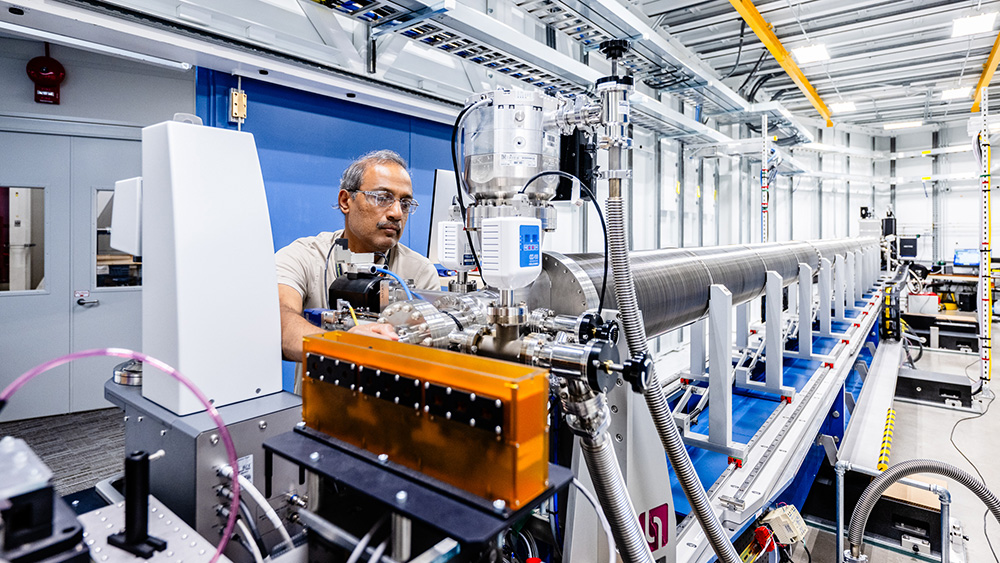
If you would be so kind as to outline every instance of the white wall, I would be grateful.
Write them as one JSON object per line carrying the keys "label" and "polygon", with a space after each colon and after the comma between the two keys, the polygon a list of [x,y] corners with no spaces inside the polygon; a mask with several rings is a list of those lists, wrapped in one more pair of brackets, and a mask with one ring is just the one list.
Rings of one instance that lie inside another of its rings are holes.
{"label": "white wall", "polygon": [[24,70],[27,62],[35,57],[44,55],[44,46],[41,42],[0,38],[0,115],[78,122],[143,126],[171,119],[176,112],[195,113],[194,70],[184,72],[124,59],[116,58],[51,44],[50,55],[66,68],[66,78],[61,85],[60,105],[41,104],[34,102],[34,86]]}

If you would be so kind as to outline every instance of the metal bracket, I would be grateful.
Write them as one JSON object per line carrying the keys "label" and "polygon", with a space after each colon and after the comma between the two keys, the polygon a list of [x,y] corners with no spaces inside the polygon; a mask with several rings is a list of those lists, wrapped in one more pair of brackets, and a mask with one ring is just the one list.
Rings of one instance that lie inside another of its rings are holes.
{"label": "metal bracket", "polygon": [[819,434],[816,441],[817,445],[822,445],[827,458],[831,466],[836,466],[838,454],[837,439],[835,437],[824,434]]}
{"label": "metal bracket", "polygon": [[869,372],[868,366],[863,361],[859,359],[854,363],[854,368],[859,374],[863,382],[866,380]]}
{"label": "metal bracket", "polygon": [[856,403],[855,398],[853,394],[849,392],[845,392],[844,398],[847,411],[852,415],[855,409]]}

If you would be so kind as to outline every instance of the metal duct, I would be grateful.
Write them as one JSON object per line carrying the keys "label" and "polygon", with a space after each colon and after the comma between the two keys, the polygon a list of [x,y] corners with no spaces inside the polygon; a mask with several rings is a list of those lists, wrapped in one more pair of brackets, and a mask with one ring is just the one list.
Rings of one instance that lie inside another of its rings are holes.
{"label": "metal duct", "polygon": [[[767,271],[772,270],[781,275],[786,286],[797,280],[799,262],[807,264],[816,272],[821,256],[833,261],[835,256],[878,245],[877,239],[842,239],[827,241],[796,242],[637,251],[629,254],[639,306],[650,338],[692,322],[707,314],[710,286],[716,283],[725,285],[733,295],[733,304],[742,303],[763,295]],[[603,273],[603,254],[562,255],[547,253],[545,268],[553,295],[561,288],[566,288],[592,285],[600,290]],[[617,308],[613,279],[609,276],[605,308]],[[595,291],[593,296],[587,296],[588,306],[597,306]],[[581,270],[589,279],[590,285],[585,280],[567,279],[580,275]],[[542,296],[532,295],[530,301],[550,301]],[[583,313],[579,311],[557,311],[564,314]]]}

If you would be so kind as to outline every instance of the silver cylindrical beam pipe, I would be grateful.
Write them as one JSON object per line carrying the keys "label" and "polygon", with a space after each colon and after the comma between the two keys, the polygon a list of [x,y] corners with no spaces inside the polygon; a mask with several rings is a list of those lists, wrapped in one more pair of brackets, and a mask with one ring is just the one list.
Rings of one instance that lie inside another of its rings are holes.
{"label": "silver cylindrical beam pipe", "polygon": [[[692,322],[707,315],[710,285],[723,284],[732,293],[734,306],[763,295],[767,271],[775,271],[788,283],[796,280],[800,263],[809,265],[814,271],[818,270],[820,258],[829,258],[876,244],[876,239],[846,239],[829,241],[796,242],[657,250],[632,252],[629,256],[637,301],[641,308],[648,337],[653,337]],[[553,287],[560,287],[559,276],[573,275],[573,270],[582,269],[596,287],[600,287],[603,275],[603,254],[576,254],[559,257],[553,254],[555,266],[548,271]],[[609,279],[605,308],[618,308],[613,279]],[[579,268],[564,268],[568,260]],[[556,311],[563,314],[575,314],[583,311]]]}

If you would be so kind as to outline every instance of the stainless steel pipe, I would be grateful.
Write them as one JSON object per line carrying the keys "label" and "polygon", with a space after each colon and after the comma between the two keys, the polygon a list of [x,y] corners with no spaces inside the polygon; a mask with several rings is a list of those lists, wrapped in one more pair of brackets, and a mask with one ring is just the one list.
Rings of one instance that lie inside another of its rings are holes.
{"label": "stainless steel pipe", "polygon": [[[648,337],[653,337],[695,321],[707,315],[710,285],[717,283],[725,285],[733,295],[733,305],[742,303],[763,295],[767,271],[773,270],[780,274],[787,285],[797,280],[798,264],[803,263],[818,271],[820,258],[832,259],[836,256],[878,244],[877,239],[842,239],[826,241],[795,242],[636,251],[629,254],[637,301],[641,310]],[[603,254],[585,254],[561,255],[549,253],[545,262],[549,283],[539,286],[545,288],[595,287],[600,289],[603,273]],[[611,309],[618,308],[613,279],[609,279],[605,307]],[[528,302],[551,302],[548,296],[532,295]],[[586,300],[589,307],[597,307],[595,290]],[[567,279],[580,275],[581,270],[589,280]],[[579,314],[581,311],[556,311],[561,314]]]}

